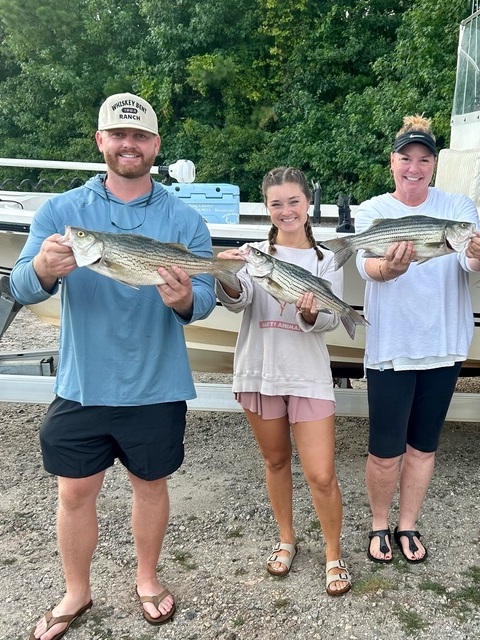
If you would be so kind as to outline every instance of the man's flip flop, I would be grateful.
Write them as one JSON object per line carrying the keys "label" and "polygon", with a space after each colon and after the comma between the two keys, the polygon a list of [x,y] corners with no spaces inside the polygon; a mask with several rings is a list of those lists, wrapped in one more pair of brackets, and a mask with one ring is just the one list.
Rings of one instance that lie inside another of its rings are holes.
{"label": "man's flip flop", "polygon": [[[380,547],[379,549],[381,553],[386,554],[392,551],[391,542],[391,532],[389,528],[387,529],[370,531],[369,536],[369,545],[367,551],[367,557],[372,561],[378,563],[382,563],[387,564],[393,562],[393,557],[389,558],[379,558],[372,555],[370,550],[371,542],[374,537],[378,537],[380,540]],[[388,546],[386,545],[388,540]]]}
{"label": "man's flip flop", "polygon": [[[61,632],[53,636],[51,640],[59,640],[64,637],[73,622],[93,606],[92,600],[88,604],[81,608],[74,614],[69,615],[53,616],[52,610],[47,611],[44,615],[47,625],[45,633],[55,625],[61,623],[67,623],[66,628]],[[33,628],[30,634],[29,640],[37,640],[35,633],[36,626]]]}
{"label": "man's flip flop", "polygon": [[[297,545],[279,542],[272,550],[271,554],[267,560],[267,571],[272,575],[282,577],[286,576],[289,572],[293,561],[298,551]],[[276,562],[281,563],[285,567],[281,569],[275,569],[272,565]],[[284,550],[289,552],[290,556],[278,555],[278,551]]]}
{"label": "man's flip flop", "polygon": [[174,600],[172,607],[168,613],[155,617],[151,616],[143,607],[143,603],[152,603],[158,610],[158,605],[169,595],[173,597],[171,593],[165,588],[157,595],[153,596],[141,596],[137,593],[141,606],[144,618],[152,625],[156,626],[164,624],[173,618],[176,608],[176,604]]}
{"label": "man's flip flop", "polygon": [[395,527],[394,534],[394,538],[402,554],[407,562],[414,564],[418,563],[423,562],[427,559],[428,553],[427,549],[424,546],[425,554],[422,558],[414,559],[409,558],[405,553],[400,539],[405,536],[408,540],[410,553],[411,551],[413,553],[419,550],[413,538],[421,539],[421,535],[418,531],[414,530],[406,530],[398,531],[398,527]]}

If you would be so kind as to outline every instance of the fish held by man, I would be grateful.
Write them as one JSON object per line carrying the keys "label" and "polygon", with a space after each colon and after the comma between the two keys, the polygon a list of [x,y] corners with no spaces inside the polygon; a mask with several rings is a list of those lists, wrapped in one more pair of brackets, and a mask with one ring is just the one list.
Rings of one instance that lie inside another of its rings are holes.
{"label": "fish held by man", "polygon": [[235,260],[224,260],[195,255],[182,244],[176,243],[164,243],[149,237],[135,234],[120,234],[90,230],[72,226],[65,226],[65,236],[59,239],[59,243],[71,247],[79,267],[85,266],[98,273],[135,288],[146,285],[160,285],[166,283],[157,271],[160,266],[168,270],[175,265],[182,269],[191,277],[200,274],[210,274],[228,286],[238,289],[239,285],[236,274],[244,265],[243,261]]}
{"label": "fish held by man", "polygon": [[419,215],[375,220],[368,229],[363,232],[345,237],[319,242],[320,246],[335,252],[335,269],[340,268],[357,250],[365,250],[364,257],[383,257],[392,243],[404,241],[411,241],[415,244],[416,255],[415,259],[419,264],[436,257],[462,251],[476,232],[475,224],[467,221],[448,220]]}
{"label": "fish held by man", "polygon": [[246,269],[251,278],[268,293],[280,302],[295,303],[301,295],[307,292],[313,292],[317,305],[317,311],[328,311],[337,313],[349,336],[354,339],[357,325],[368,325],[366,319],[350,306],[333,293],[330,283],[326,280],[314,275],[304,268],[294,264],[280,260],[248,244],[242,252],[242,256],[246,261]]}

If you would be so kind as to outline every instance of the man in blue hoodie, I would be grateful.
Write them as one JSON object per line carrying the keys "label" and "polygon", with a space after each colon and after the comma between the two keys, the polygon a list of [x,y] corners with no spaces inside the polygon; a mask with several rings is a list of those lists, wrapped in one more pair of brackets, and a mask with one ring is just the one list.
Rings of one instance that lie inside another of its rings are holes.
{"label": "man in blue hoodie", "polygon": [[136,587],[144,617],[150,624],[161,624],[172,618],[175,610],[174,598],[159,582],[156,569],[169,517],[167,476],[179,468],[183,460],[186,402],[196,396],[182,326],[210,315],[215,305],[214,280],[208,274],[191,278],[180,268],[158,269],[166,284],[135,289],[85,268],[78,268],[71,248],[58,242],[69,225],[100,231],[141,234],[165,242],[183,243],[193,253],[210,258],[213,254],[210,235],[202,216],[151,178],[150,171],[160,147],[156,114],[150,104],[138,96],[126,93],[108,97],[100,108],[96,141],[108,167],[108,172],[90,179],[84,186],[50,198],[35,214],[27,242],[10,276],[13,295],[22,305],[41,302],[58,291],[61,279],[61,326],[59,364],[54,390],[56,394],[39,432],[45,469],[58,477],[58,540],[67,588],[63,599],[39,620],[29,639],[51,640],[63,637],[72,622],[92,606],[90,570],[98,535],[96,502],[106,471],[117,459],[126,467],[133,491],[132,524],[137,556]]}

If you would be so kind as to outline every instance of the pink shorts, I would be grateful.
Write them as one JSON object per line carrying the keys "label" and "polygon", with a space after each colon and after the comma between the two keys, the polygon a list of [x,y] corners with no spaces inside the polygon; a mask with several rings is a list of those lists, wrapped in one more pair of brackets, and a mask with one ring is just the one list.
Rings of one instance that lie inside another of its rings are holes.
{"label": "pink shorts", "polygon": [[235,393],[235,398],[243,408],[259,415],[264,419],[278,419],[288,414],[289,421],[292,425],[298,422],[308,422],[321,420],[335,414],[335,402],[331,400],[315,399],[303,397],[291,396],[269,396],[261,394],[257,392],[242,392],[240,393]]}

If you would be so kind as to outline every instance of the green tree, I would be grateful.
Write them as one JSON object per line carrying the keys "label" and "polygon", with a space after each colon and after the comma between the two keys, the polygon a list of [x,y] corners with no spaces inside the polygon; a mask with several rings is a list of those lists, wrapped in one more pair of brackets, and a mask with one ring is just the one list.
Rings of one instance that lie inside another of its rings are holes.
{"label": "green tree", "polygon": [[327,182],[337,180],[340,189],[352,193],[358,201],[389,190],[392,186],[389,170],[389,157],[394,136],[401,126],[404,115],[424,112],[427,117],[431,117],[439,146],[448,146],[450,130],[449,121],[453,102],[459,23],[469,15],[469,4],[463,0],[455,0],[441,5],[433,0],[417,0],[405,13],[397,35],[397,43],[391,54],[380,56],[373,65],[376,83],[360,92],[351,92],[346,97],[344,108],[335,121],[336,136],[328,147],[329,164],[325,176]]}
{"label": "green tree", "polygon": [[131,90],[150,101],[158,113],[162,139],[161,164],[185,157],[196,162],[199,182],[234,182],[240,186],[242,199],[258,200],[262,175],[273,166],[290,163],[303,169],[311,180],[321,181],[323,202],[333,202],[340,191],[352,194],[357,201],[389,189],[388,157],[392,141],[404,115],[418,111],[432,117],[440,146],[448,143],[459,21],[468,16],[469,4],[464,0],[438,4],[432,0],[357,0],[203,0],[122,0],[77,0],[56,4],[51,0],[0,0],[0,154],[4,156],[88,161],[101,159],[93,139],[99,105],[108,94]]}

